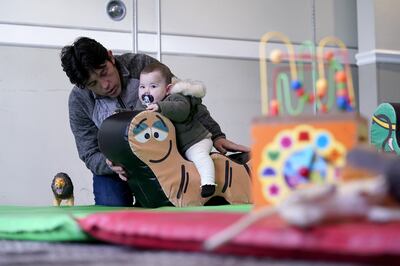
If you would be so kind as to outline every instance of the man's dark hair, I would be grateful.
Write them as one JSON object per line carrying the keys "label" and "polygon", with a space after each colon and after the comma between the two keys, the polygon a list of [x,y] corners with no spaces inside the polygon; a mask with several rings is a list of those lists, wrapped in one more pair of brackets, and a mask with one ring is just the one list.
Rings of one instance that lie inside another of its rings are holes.
{"label": "man's dark hair", "polygon": [[107,61],[105,60],[110,60],[109,56],[108,51],[105,47],[95,40],[85,37],[80,37],[72,45],[68,45],[63,48],[60,55],[61,59],[61,65],[64,71],[68,77],[71,83],[75,85],[80,88],[85,88],[85,83],[89,80],[90,72],[100,68]]}
{"label": "man's dark hair", "polygon": [[170,70],[167,66],[159,62],[154,62],[156,63],[152,63],[144,67],[141,73],[146,74],[156,71],[159,71],[164,78],[166,79],[166,83],[169,84],[170,84],[173,76],[174,76]]}

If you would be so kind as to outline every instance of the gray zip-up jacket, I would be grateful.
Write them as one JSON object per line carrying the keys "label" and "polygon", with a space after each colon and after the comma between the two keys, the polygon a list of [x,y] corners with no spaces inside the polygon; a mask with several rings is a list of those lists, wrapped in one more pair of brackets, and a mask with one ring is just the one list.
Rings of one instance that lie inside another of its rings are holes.
{"label": "gray zip-up jacket", "polygon": [[[141,70],[147,65],[158,60],[144,54],[134,54],[130,53],[117,56],[115,56],[117,66],[121,79],[122,91],[120,96],[116,98],[104,97],[96,95],[88,89],[81,89],[74,86],[69,97],[69,117],[71,130],[74,136],[79,156],[82,161],[86,164],[87,168],[97,175],[105,175],[114,173],[105,162],[105,157],[100,151],[98,145],[97,133],[102,121],[112,114],[117,109],[133,109],[137,106],[138,98],[138,94],[139,78]],[[207,109],[204,105],[198,105],[198,112],[194,118],[201,122],[211,133],[213,139],[226,136],[221,131],[219,125],[212,119]]]}

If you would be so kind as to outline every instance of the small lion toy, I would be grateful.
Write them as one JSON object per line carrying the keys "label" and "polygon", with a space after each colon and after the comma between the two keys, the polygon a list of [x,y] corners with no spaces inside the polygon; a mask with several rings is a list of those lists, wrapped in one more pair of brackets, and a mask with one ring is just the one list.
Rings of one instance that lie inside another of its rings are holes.
{"label": "small lion toy", "polygon": [[69,206],[74,206],[73,184],[70,178],[66,173],[61,172],[57,174],[56,174],[52,181],[51,187],[55,198],[54,197],[53,205],[56,206],[60,206],[62,200],[66,200],[66,204]]}

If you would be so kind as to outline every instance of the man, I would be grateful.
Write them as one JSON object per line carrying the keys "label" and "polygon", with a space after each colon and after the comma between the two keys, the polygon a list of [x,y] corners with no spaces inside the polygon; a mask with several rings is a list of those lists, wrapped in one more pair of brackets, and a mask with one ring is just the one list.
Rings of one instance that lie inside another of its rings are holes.
{"label": "man", "polygon": [[[142,69],[147,65],[158,60],[144,54],[135,54],[131,53],[115,56],[102,45],[95,40],[85,37],[80,37],[72,45],[68,45],[63,48],[61,54],[61,64],[71,82],[74,86],[69,97],[69,116],[71,129],[74,136],[79,155],[93,174],[93,189],[96,205],[121,206],[131,206],[133,202],[133,197],[128,184],[121,179],[126,179],[124,168],[111,164],[100,151],[98,146],[97,133],[101,123],[117,109],[132,109],[136,106],[138,99],[139,76]],[[211,117],[205,106],[201,104],[199,112],[195,119],[199,120],[211,133],[214,146],[217,150],[223,153],[230,151],[250,151],[247,147],[236,144],[226,139],[219,126]]]}

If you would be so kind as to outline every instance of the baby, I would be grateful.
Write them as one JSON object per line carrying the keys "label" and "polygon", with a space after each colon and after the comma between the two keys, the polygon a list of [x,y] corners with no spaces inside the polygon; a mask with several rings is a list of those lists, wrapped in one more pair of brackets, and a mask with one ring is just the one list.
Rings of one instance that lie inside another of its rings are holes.
{"label": "baby", "polygon": [[197,106],[201,104],[201,98],[205,96],[205,88],[202,83],[190,81],[180,81],[173,85],[171,82],[173,75],[168,67],[161,63],[151,63],[143,69],[140,75],[139,98],[142,104],[145,105],[147,110],[160,113],[170,119],[174,124],[176,131],[178,150],[194,163],[201,177],[201,196],[205,198],[212,196],[215,192],[215,173],[214,164],[210,156],[213,145],[210,132],[198,121],[193,118],[197,110]]}

